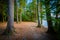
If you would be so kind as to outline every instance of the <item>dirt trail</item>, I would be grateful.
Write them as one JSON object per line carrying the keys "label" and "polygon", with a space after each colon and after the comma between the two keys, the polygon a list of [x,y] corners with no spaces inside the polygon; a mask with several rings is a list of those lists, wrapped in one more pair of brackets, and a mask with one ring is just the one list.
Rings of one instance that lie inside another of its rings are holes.
{"label": "dirt trail", "polygon": [[[16,24],[18,23],[14,23],[14,25],[16,33],[13,34],[15,35],[10,35],[9,37],[5,36],[1,37],[0,40],[50,40],[48,35],[44,32],[47,30],[42,27],[43,28],[37,28],[37,23],[33,22],[24,22],[20,23]],[[4,24],[0,24],[0,28],[4,28],[2,27],[6,28],[6,23],[2,23]]]}

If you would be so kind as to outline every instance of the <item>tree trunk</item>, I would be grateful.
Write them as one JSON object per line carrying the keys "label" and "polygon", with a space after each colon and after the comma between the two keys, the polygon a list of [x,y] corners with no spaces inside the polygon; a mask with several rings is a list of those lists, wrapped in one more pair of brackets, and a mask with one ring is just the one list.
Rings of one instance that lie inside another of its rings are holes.
{"label": "tree trunk", "polygon": [[45,0],[45,4],[46,10],[46,16],[48,25],[48,29],[47,32],[50,33],[54,33],[52,21],[51,17],[50,8],[49,10],[50,6],[49,3],[51,2],[47,0]]}
{"label": "tree trunk", "polygon": [[55,20],[56,18],[55,26],[57,29],[57,31],[60,31],[60,18],[57,16],[59,16],[60,8],[59,9],[60,5],[60,1],[58,0],[56,6],[56,15]]}
{"label": "tree trunk", "polygon": [[4,15],[2,15],[3,19],[2,22],[4,22]]}
{"label": "tree trunk", "polygon": [[58,24],[59,26],[58,21],[58,13],[56,13],[56,18],[55,16],[56,22],[55,23],[55,27],[58,28]]}
{"label": "tree trunk", "polygon": [[[21,9],[20,16],[20,22],[22,22],[22,11]],[[20,8],[22,8],[21,6]]]}
{"label": "tree trunk", "polygon": [[37,1],[37,10],[38,22],[38,27],[41,27],[40,22],[40,14],[38,10],[38,0]]}
{"label": "tree trunk", "polygon": [[17,16],[17,24],[18,22],[18,7],[17,0],[16,1],[16,10],[17,14],[16,12]]}
{"label": "tree trunk", "polygon": [[41,0],[40,1],[40,11],[41,21],[41,25],[42,23],[42,4]]}
{"label": "tree trunk", "polygon": [[13,30],[14,26],[14,0],[8,0],[8,18],[7,27],[3,34],[7,35],[12,33],[14,29]]}

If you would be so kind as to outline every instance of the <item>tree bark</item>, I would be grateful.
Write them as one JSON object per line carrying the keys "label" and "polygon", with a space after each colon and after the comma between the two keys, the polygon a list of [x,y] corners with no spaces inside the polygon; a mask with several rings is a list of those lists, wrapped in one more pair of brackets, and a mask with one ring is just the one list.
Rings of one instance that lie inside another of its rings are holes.
{"label": "tree bark", "polygon": [[14,28],[13,30],[14,26],[14,0],[8,0],[8,18],[7,27],[3,33],[3,34],[7,35],[13,32]]}
{"label": "tree bark", "polygon": [[54,33],[52,21],[51,17],[50,8],[49,10],[50,6],[50,3],[49,5],[50,1],[46,0],[45,0],[45,4],[46,10],[46,16],[48,25],[48,29],[47,32],[50,33]]}
{"label": "tree bark", "polygon": [[38,0],[37,1],[37,10],[38,22],[38,27],[41,27],[40,22],[40,16],[38,8]]}
{"label": "tree bark", "polygon": [[59,9],[60,5],[60,1],[58,0],[56,3],[56,15],[55,20],[56,18],[55,26],[58,30],[56,31],[60,31],[60,18],[58,17],[59,15],[60,10],[59,12],[60,8]]}
{"label": "tree bark", "polygon": [[18,7],[17,0],[16,1],[16,10],[17,14],[16,12],[17,16],[17,24],[18,22]]}
{"label": "tree bark", "polygon": [[[20,22],[22,22],[22,11],[21,9],[20,16]],[[22,8],[21,6],[20,8]]]}
{"label": "tree bark", "polygon": [[41,21],[41,25],[42,23],[42,4],[41,0],[40,1],[40,11]]}

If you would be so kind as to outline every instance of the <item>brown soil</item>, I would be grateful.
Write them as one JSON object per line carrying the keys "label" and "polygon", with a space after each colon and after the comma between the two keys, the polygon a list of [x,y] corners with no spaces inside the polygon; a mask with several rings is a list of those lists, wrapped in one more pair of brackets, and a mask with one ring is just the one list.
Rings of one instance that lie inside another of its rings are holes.
{"label": "brown soil", "polygon": [[[0,36],[0,40],[50,40],[48,34],[44,33],[48,30],[47,29],[43,27],[39,28],[37,27],[37,23],[33,22],[23,22],[16,24],[18,23],[14,22],[14,25],[16,33],[12,34],[14,35],[7,36],[3,36],[5,35]],[[0,31],[0,35],[6,27],[7,25],[6,21],[5,23],[0,23],[0,28],[1,30]]]}

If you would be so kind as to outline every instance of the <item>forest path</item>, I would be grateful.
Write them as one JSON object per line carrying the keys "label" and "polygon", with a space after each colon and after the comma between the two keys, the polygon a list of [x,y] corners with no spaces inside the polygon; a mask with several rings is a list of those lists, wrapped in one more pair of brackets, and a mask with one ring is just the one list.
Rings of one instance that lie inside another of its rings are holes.
{"label": "forest path", "polygon": [[[0,40],[47,40],[51,40],[51,37],[47,36],[49,35],[45,33],[47,29],[43,27],[39,28],[37,27],[37,23],[33,22],[24,22],[18,23],[18,24],[14,22],[14,25],[16,33],[13,34],[15,35],[10,35],[9,37],[5,36],[0,38]],[[1,26],[6,26],[6,23],[2,23],[5,25],[0,24],[0,27],[4,28]],[[2,39],[2,38],[3,38],[4,39]]]}

